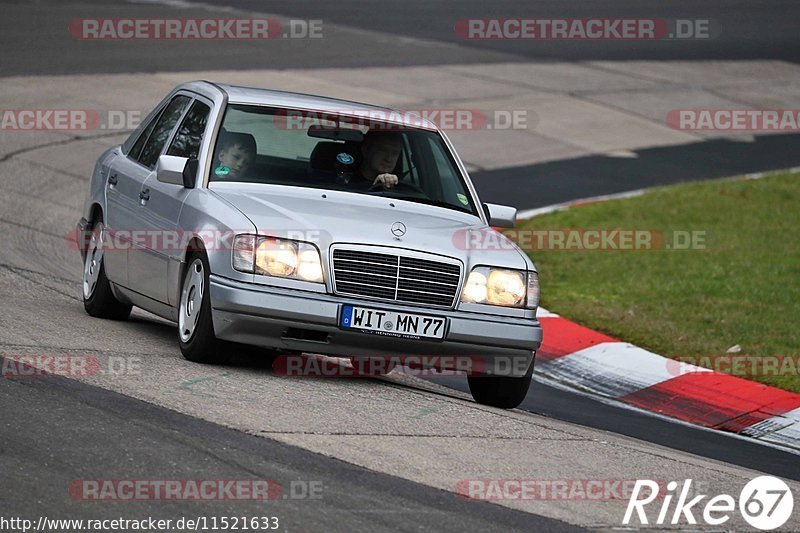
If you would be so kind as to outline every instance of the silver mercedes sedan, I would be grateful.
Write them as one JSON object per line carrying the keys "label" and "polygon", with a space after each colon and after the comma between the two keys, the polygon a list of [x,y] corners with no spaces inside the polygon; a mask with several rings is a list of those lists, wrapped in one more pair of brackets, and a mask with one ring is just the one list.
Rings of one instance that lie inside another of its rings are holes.
{"label": "silver mercedes sedan", "polygon": [[329,98],[197,81],[177,86],[144,120],[123,144],[109,149],[96,162],[78,231],[83,262],[83,298],[86,311],[97,318],[126,319],[133,305],[177,323],[180,348],[186,360],[224,365],[242,343],[265,347],[264,355],[313,353],[362,361],[390,359],[401,365],[439,368],[447,358],[466,373],[472,395],[479,403],[506,408],[517,407],[526,396],[543,333],[535,315],[539,299],[538,275],[530,258],[492,227],[513,227],[516,209],[481,202],[464,166],[444,132],[416,114]]}

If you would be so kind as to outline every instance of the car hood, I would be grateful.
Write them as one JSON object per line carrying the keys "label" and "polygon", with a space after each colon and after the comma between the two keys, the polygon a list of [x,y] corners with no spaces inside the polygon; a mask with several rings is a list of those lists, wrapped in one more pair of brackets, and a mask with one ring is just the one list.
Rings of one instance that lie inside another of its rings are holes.
{"label": "car hood", "polygon": [[[325,256],[331,244],[351,244],[383,246],[431,253],[460,259],[468,269],[479,264],[518,269],[533,269],[532,263],[519,249],[503,236],[496,234],[476,216],[444,208],[384,197],[338,191],[276,185],[214,182],[209,189],[234,206],[252,221],[260,234],[311,242],[317,245]],[[391,231],[397,221],[405,225],[405,234],[397,237]],[[488,242],[483,238],[470,238],[469,235],[486,235],[497,235]]]}

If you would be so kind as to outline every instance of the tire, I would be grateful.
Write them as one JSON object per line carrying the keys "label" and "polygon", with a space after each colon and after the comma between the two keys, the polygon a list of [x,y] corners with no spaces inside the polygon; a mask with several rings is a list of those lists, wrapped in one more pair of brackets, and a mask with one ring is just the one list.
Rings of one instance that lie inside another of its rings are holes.
{"label": "tire", "polygon": [[217,339],[214,332],[210,300],[209,281],[209,267],[207,258],[204,251],[190,255],[183,277],[178,311],[179,315],[178,334],[181,352],[186,359],[190,361],[205,364],[227,364],[231,361],[232,352],[225,343]]}
{"label": "tire", "polygon": [[499,376],[468,376],[469,389],[475,401],[483,405],[507,409],[511,409],[520,405],[529,391],[534,364],[532,362],[525,376],[521,377]]}
{"label": "tire", "polygon": [[119,301],[114,295],[104,269],[104,264],[103,260],[104,252],[103,246],[104,228],[102,217],[98,216],[93,225],[91,237],[89,241],[84,259],[84,270],[82,284],[82,291],[84,307],[87,313],[93,317],[116,320],[124,320],[128,318],[131,312],[132,306]]}

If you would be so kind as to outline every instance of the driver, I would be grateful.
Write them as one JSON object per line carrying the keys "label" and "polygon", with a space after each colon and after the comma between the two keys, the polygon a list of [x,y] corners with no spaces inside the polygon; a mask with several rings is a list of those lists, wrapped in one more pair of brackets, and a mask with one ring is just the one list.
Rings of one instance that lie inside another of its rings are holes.
{"label": "driver", "polygon": [[363,158],[361,164],[356,171],[352,182],[361,184],[367,182],[371,188],[381,186],[386,189],[391,189],[399,183],[399,177],[392,173],[396,165],[402,149],[402,137],[398,132],[375,131],[369,131],[364,137],[361,147]]}

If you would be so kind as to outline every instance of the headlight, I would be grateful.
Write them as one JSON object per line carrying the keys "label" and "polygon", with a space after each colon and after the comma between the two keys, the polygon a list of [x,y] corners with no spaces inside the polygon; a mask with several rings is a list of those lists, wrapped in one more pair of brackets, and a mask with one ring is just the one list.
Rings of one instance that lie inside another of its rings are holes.
{"label": "headlight", "polygon": [[470,274],[462,292],[461,302],[480,303],[486,302],[488,294],[488,290],[487,285],[488,281],[486,275],[482,272],[474,269]]}
{"label": "headlight", "polygon": [[255,252],[255,258],[256,272],[279,277],[290,277],[295,273],[298,262],[297,244],[293,242],[278,239],[269,238],[265,239],[260,239]]}
{"label": "headlight", "polygon": [[484,267],[476,267],[470,274],[462,291],[461,302],[494,305],[508,307],[525,307],[534,308],[538,303],[538,278],[535,272],[526,273],[522,271]]}
{"label": "headlight", "polygon": [[268,237],[258,237],[251,235],[237,235],[234,241],[233,254],[233,267],[238,271],[278,277],[291,278],[314,282],[322,282],[323,278],[320,255],[316,247],[311,244],[283,239]]}
{"label": "headlight", "polygon": [[[323,278],[320,254],[313,246],[302,243],[301,250],[298,255],[298,260],[297,275],[302,279],[314,282],[322,282]],[[303,246],[309,247],[303,250]]]}

